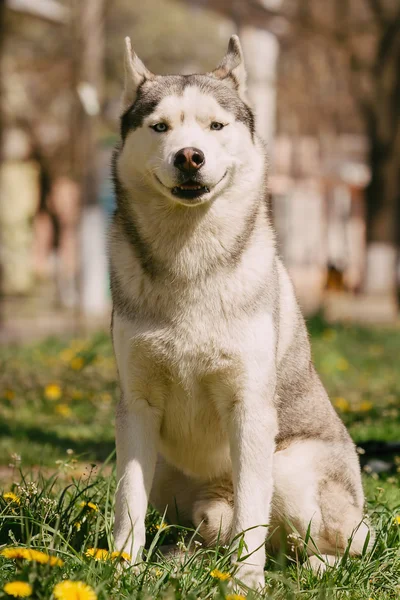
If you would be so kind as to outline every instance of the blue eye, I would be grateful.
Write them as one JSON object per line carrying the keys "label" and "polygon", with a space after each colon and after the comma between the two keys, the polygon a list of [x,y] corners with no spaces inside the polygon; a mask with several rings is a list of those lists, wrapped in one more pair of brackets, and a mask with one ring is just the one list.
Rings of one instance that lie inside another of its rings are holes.
{"label": "blue eye", "polygon": [[222,123],[216,122],[212,122],[210,127],[211,129],[216,131],[220,130],[224,128],[224,125]]}
{"label": "blue eye", "polygon": [[168,130],[168,126],[164,123],[160,122],[162,123],[158,123],[150,127],[153,129],[153,130],[159,133],[162,133],[167,131]]}

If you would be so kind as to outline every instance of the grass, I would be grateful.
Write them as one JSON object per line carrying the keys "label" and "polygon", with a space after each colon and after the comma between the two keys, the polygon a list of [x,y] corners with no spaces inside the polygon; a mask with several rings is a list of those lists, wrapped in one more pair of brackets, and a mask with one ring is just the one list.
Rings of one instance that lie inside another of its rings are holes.
{"label": "grass", "polygon": [[[21,580],[31,584],[33,597],[43,599],[60,597],[66,600],[93,600],[88,587],[77,593],[53,590],[57,583],[68,580],[85,582],[101,600],[116,598],[228,598],[232,595],[233,573],[229,563],[229,548],[206,549],[194,541],[192,532],[164,525],[161,515],[150,509],[147,520],[147,548],[144,562],[138,572],[130,567],[122,569],[120,558],[105,553],[101,561],[85,554],[91,548],[113,549],[112,532],[114,486],[114,446],[113,415],[117,392],[115,367],[108,335],[98,334],[87,340],[49,340],[37,345],[0,348],[0,478],[3,482],[0,500],[0,547],[34,548],[64,561],[62,566],[46,564],[26,558],[14,559],[0,556],[0,597],[10,598],[3,589],[6,582]],[[340,326],[328,327],[317,318],[309,324],[315,362],[333,401],[357,443],[364,444],[369,440],[400,441],[400,370],[397,365],[400,354],[400,331],[375,328],[368,329]],[[266,587],[262,597],[274,599],[308,599],[391,600],[400,597],[400,483],[399,460],[389,454],[384,461],[393,465],[391,471],[380,475],[364,473],[364,482],[370,514],[378,533],[373,548],[358,559],[348,559],[319,579],[303,565],[290,559],[284,554],[269,557],[266,566]],[[179,544],[184,561],[160,554],[157,548],[170,543]],[[257,599],[257,594],[237,589],[237,594]],[[217,572],[230,573],[231,579],[219,580]]]}

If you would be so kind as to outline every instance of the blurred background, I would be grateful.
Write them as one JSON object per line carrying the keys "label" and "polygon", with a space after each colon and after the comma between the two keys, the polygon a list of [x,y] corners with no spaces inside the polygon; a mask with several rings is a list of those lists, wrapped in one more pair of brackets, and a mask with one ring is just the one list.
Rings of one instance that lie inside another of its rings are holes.
{"label": "blurred background", "polygon": [[400,218],[400,0],[248,0],[84,0],[0,0],[1,53],[0,288],[0,339],[14,342],[51,334],[82,332],[108,323],[110,307],[106,252],[107,225],[114,206],[110,174],[110,156],[118,135],[119,104],[123,75],[123,37],[130,35],[134,48],[149,69],[161,74],[210,71],[224,55],[230,34],[239,33],[247,62],[249,94],[256,111],[259,132],[268,144],[270,162],[269,191],[280,252],[292,276],[300,301],[307,316],[322,312],[327,320],[394,324],[398,322]]}

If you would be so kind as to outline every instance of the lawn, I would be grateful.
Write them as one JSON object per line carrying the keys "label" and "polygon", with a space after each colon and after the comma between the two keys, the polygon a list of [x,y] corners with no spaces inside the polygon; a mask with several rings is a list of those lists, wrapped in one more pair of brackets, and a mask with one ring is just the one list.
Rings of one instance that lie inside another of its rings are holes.
{"label": "lawn", "polygon": [[[167,526],[160,515],[149,509],[147,551],[141,569],[121,568],[123,558],[112,555],[112,519],[115,482],[113,414],[118,391],[111,345],[107,334],[99,333],[87,339],[50,339],[35,345],[0,347],[0,554],[0,598],[32,592],[32,597],[86,600],[113,598],[221,598],[260,597],[250,591],[234,589],[234,575],[229,565],[229,549],[206,550],[192,538],[193,532]],[[265,598],[384,600],[400,598],[400,462],[394,447],[390,453],[371,441],[400,442],[400,330],[330,326],[316,318],[309,325],[315,362],[333,402],[360,448],[368,506],[377,534],[372,551],[357,559],[347,559],[319,579],[304,565],[290,559],[284,554],[267,558]],[[177,542],[182,558],[163,557],[158,547]],[[6,582],[23,581],[26,586],[7,587]],[[69,581],[84,583],[74,587]],[[39,552],[26,551],[27,546]]]}

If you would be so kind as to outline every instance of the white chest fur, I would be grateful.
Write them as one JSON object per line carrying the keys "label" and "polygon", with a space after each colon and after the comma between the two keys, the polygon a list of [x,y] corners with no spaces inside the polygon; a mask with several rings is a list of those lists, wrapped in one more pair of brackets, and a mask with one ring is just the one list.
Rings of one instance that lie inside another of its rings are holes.
{"label": "white chest fur", "polygon": [[203,315],[203,320],[194,320],[189,315],[178,324],[161,327],[154,324],[132,322],[115,315],[113,330],[114,345],[122,388],[130,401],[145,401],[161,414],[160,450],[167,460],[185,472],[207,478],[226,473],[230,465],[227,425],[224,415],[251,373],[256,377],[268,360],[268,356],[273,350],[274,338],[272,324],[272,317],[264,313],[247,320],[246,329],[240,321],[216,321]]}

